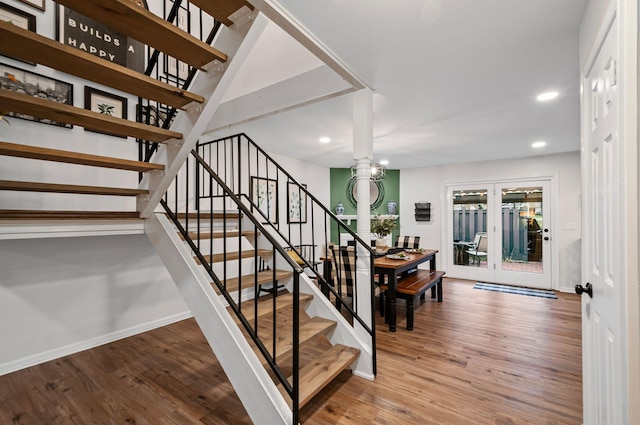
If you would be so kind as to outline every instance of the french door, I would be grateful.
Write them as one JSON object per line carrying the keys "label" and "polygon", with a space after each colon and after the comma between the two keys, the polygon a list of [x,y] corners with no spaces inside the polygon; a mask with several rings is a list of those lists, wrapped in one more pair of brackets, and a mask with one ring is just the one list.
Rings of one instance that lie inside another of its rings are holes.
{"label": "french door", "polygon": [[451,185],[447,187],[449,216],[448,229],[448,274],[455,277],[538,288],[551,288],[551,249],[552,243],[550,193],[551,187],[550,180],[518,180],[477,184]]}

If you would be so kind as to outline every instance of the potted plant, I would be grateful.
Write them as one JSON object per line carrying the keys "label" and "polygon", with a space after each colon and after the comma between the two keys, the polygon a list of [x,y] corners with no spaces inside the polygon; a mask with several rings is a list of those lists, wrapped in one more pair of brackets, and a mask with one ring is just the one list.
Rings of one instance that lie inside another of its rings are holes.
{"label": "potted plant", "polygon": [[386,252],[386,242],[384,238],[392,232],[397,226],[396,220],[393,218],[383,218],[379,216],[375,216],[371,222],[371,232],[375,234],[377,238],[376,243],[376,252],[381,253]]}

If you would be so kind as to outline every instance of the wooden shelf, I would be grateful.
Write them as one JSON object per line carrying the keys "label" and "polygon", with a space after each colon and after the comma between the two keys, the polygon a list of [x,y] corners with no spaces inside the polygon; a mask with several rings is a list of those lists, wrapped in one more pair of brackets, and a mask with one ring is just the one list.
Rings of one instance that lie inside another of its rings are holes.
{"label": "wooden shelf", "polygon": [[172,139],[182,139],[182,134],[149,125],[114,117],[80,108],[4,89],[0,89],[0,110],[33,116],[57,122],[62,122],[82,126],[89,129],[119,136],[129,136],[153,142],[166,142]]}
{"label": "wooden shelf", "polygon": [[[357,221],[358,216],[356,215],[346,215],[342,214],[344,215],[337,215],[337,219],[338,218],[343,221],[346,221],[348,225],[350,225],[352,220],[353,221]],[[397,220],[399,217],[399,215],[383,215],[373,216],[372,214],[371,219],[378,217],[382,219],[386,219],[391,218]]]}
{"label": "wooden shelf", "polygon": [[14,57],[48,66],[75,76],[109,86],[116,89],[148,99],[155,100],[167,105],[180,108],[192,102],[204,103],[203,97],[175,87],[129,69],[125,67],[97,57],[81,50],[68,46],[6,22],[0,20],[0,37],[3,41],[0,45],[0,52],[4,55]]}
{"label": "wooden shelf", "polygon": [[100,1],[74,0],[57,0],[58,3],[96,21],[104,23],[111,29],[131,37],[143,43],[153,47],[197,68],[201,68],[205,65],[215,60],[226,62],[227,56],[211,46],[199,40],[130,0],[104,0]]}

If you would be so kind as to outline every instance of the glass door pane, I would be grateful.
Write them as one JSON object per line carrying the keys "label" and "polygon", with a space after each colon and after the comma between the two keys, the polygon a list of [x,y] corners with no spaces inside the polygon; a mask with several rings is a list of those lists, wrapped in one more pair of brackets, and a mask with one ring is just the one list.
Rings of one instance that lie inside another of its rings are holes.
{"label": "glass door pane", "polygon": [[501,235],[497,252],[501,254],[501,260],[497,261],[495,281],[499,283],[505,283],[542,288],[551,288],[550,257],[551,242],[550,227],[550,181],[531,181],[514,183],[501,183],[496,185],[496,198],[500,200],[500,210],[499,215],[496,219],[498,235]]}
{"label": "glass door pane", "polygon": [[542,264],[542,228],[543,222],[542,209],[543,201],[542,197],[543,191],[542,187],[515,187],[502,190],[502,270],[523,271],[534,273],[542,273],[543,269]]}
{"label": "glass door pane", "polygon": [[452,199],[453,249],[453,264],[458,266],[488,268],[487,258],[488,254],[488,241],[487,226],[489,218],[487,214],[488,200],[486,187],[478,189],[468,189],[452,190],[450,195]]}

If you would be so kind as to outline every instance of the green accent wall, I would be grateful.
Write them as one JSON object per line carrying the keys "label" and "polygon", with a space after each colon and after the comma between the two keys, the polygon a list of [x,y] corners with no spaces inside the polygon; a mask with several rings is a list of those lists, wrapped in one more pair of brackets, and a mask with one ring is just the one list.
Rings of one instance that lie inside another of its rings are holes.
{"label": "green accent wall", "polygon": [[[345,210],[344,214],[349,215],[353,215],[357,214],[356,209],[348,200],[347,193],[347,188],[351,175],[351,170],[342,168],[330,168],[330,204],[328,208],[335,213],[335,209],[339,201],[343,203]],[[372,215],[379,214],[387,214],[387,202],[396,200],[397,206],[396,210],[399,215],[401,205],[399,197],[400,177],[400,170],[387,170],[384,180],[381,182],[384,187],[384,196],[382,204],[376,210],[371,212]],[[332,225],[331,232],[331,242],[339,243],[338,229],[336,225]],[[400,222],[398,218],[398,226],[392,233],[392,241],[399,233]],[[357,229],[357,224],[355,220],[351,222],[350,228],[355,232]]]}

